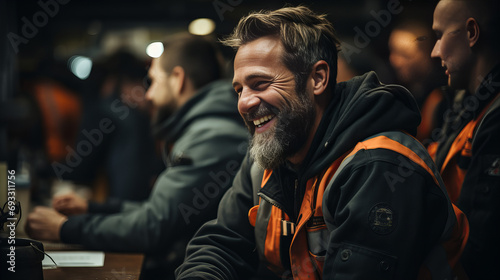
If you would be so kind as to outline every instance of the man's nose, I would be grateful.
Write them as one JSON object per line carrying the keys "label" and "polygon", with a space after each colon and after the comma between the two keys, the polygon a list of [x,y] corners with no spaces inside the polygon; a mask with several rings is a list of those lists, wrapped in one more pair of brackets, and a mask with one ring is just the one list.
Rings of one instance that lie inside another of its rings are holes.
{"label": "man's nose", "polygon": [[437,40],[435,44],[433,50],[432,48],[431,57],[434,58],[440,58],[441,54],[440,46],[441,42],[441,40]]}
{"label": "man's nose", "polygon": [[244,89],[242,89],[238,102],[238,109],[240,113],[245,114],[249,112],[261,103],[261,100],[258,95],[254,93],[250,90]]}
{"label": "man's nose", "polygon": [[153,96],[152,92],[151,87],[146,91],[145,96],[146,100],[152,101],[152,94]]}

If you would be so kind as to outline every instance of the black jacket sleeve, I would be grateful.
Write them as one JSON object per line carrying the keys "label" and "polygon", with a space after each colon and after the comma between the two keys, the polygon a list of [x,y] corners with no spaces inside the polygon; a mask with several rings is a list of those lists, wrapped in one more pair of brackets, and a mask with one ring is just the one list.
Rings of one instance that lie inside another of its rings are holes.
{"label": "black jacket sleeve", "polygon": [[117,213],[121,211],[123,202],[122,200],[117,198],[107,200],[105,203],[100,203],[92,201],[88,201],[88,213],[95,214],[100,213],[104,213],[108,214]]}
{"label": "black jacket sleeve", "polygon": [[219,207],[217,219],[206,223],[189,243],[184,263],[176,271],[176,279],[246,279],[254,274],[258,261],[258,257],[255,249],[254,234],[254,229],[248,221],[248,211],[253,205],[253,197],[250,170],[251,163],[245,157],[242,167],[236,176],[232,187],[224,196]]}
{"label": "black jacket sleeve", "polygon": [[463,183],[458,206],[467,216],[470,228],[469,240],[462,256],[462,264],[469,275],[477,279],[500,279],[500,273],[498,269],[498,252],[500,248],[500,223],[500,210],[499,206],[500,198],[500,109],[497,108],[484,118],[483,122],[476,133],[472,149],[472,157]]}
{"label": "black jacket sleeve", "polygon": [[63,242],[83,244],[86,248],[101,250],[152,253],[168,249],[172,242],[179,238],[190,237],[206,221],[215,218],[217,207],[222,196],[230,186],[232,179],[237,172],[241,161],[244,155],[241,146],[247,142],[247,133],[246,129],[233,121],[205,118],[202,123],[194,125],[177,141],[172,150],[172,157],[177,158],[181,157],[187,159],[180,164],[168,167],[159,177],[148,200],[132,209],[109,215],[101,214],[76,216],[70,217],[64,224],[61,230],[61,238]]}

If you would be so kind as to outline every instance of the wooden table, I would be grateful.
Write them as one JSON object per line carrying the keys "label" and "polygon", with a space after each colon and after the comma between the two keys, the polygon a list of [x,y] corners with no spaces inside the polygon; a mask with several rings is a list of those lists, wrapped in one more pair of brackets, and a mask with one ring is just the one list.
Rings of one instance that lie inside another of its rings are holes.
{"label": "wooden table", "polygon": [[132,280],[139,279],[143,258],[143,254],[105,253],[104,266],[102,267],[61,267],[54,269],[44,269],[43,272],[44,280],[87,280],[91,279],[94,280],[115,280]]}

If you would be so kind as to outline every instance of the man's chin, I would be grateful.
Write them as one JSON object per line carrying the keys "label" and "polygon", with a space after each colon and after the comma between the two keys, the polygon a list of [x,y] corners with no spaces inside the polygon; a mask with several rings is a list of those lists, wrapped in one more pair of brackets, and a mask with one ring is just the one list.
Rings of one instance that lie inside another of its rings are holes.
{"label": "man's chin", "polygon": [[161,108],[154,110],[153,111],[151,121],[153,126],[157,126],[160,125],[173,115],[173,109],[169,107],[163,107],[165,108]]}
{"label": "man's chin", "polygon": [[155,127],[161,124],[164,120],[165,119],[160,118],[159,114],[156,112],[152,114],[151,120],[151,124],[154,128]]}
{"label": "man's chin", "polygon": [[450,75],[448,78],[448,86],[453,89],[455,90],[459,90],[467,88],[464,82],[465,81],[460,81],[460,79],[454,78],[453,79]]}

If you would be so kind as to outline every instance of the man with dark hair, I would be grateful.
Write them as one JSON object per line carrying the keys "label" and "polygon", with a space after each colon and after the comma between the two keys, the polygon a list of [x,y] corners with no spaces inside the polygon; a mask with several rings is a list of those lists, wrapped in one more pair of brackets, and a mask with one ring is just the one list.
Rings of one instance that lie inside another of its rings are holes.
{"label": "man with dark hair", "polygon": [[435,159],[451,199],[466,215],[470,225],[470,235],[461,260],[464,268],[470,279],[500,279],[500,272],[498,268],[500,245],[500,210],[499,206],[500,198],[500,58],[498,42],[500,38],[499,2],[492,0],[471,1],[465,0],[441,0],[435,8],[433,27],[438,37],[432,53],[433,57],[440,58],[448,79],[449,86],[455,90],[464,89],[466,94],[456,95],[455,108],[446,115],[445,125],[438,142]]}
{"label": "man with dark hair", "polygon": [[[218,202],[234,177],[245,152],[248,134],[237,113],[235,95],[228,81],[214,81],[221,77],[220,56],[214,44],[199,36],[186,35],[182,37],[176,37],[166,43],[163,55],[153,60],[149,73],[152,83],[146,95],[152,102],[156,110],[154,124],[156,135],[164,140],[164,157],[168,168],[159,176],[148,200],[143,203],[127,202],[103,205],[92,210],[101,212],[66,217],[52,209],[41,207],[36,208],[28,217],[28,233],[32,238],[81,244],[90,249],[111,251],[148,253],[143,268],[143,276],[147,279],[160,276],[164,279],[173,276],[173,270],[182,260],[186,243],[203,222],[215,217]],[[60,211],[71,206],[55,205]],[[144,163],[131,161],[131,166]]]}
{"label": "man with dark hair", "polygon": [[454,263],[460,255],[467,231],[459,211],[455,212],[437,171],[424,147],[412,137],[420,120],[416,103],[407,90],[397,85],[382,85],[373,72],[355,78],[347,82],[336,84],[337,41],[332,25],[324,16],[315,14],[307,8],[301,6],[254,13],[242,18],[233,33],[225,42],[237,50],[234,62],[233,86],[239,97],[238,108],[252,135],[248,156],[244,160],[231,188],[221,201],[216,220],[206,223],[189,243],[185,261],[176,271],[177,279],[246,279],[255,273],[261,263],[282,279],[413,279],[427,276],[436,279],[451,279]]}

